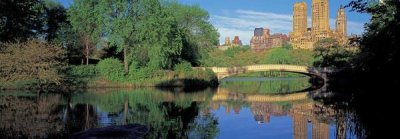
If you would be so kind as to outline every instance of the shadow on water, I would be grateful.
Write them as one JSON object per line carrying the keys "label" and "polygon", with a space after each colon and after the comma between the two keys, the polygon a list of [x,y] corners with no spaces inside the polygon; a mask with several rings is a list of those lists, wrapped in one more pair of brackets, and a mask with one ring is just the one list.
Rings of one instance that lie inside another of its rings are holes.
{"label": "shadow on water", "polygon": [[366,74],[360,75],[359,73],[343,72],[332,76],[332,79],[329,83],[328,90],[332,91],[334,95],[328,98],[319,98],[318,101],[320,101],[336,110],[338,114],[345,118],[340,119],[342,120],[349,121],[350,124],[347,124],[347,128],[351,130],[358,138],[392,138],[397,135],[397,125],[400,124],[399,119],[397,114],[393,113],[397,109],[398,103],[398,98],[396,93],[398,89],[399,81],[395,81],[396,79],[387,78],[380,75],[372,74]]}
{"label": "shadow on water", "polygon": [[195,92],[204,90],[208,88],[217,88],[218,86],[218,81],[217,79],[213,79],[209,81],[208,80],[200,79],[172,79],[174,80],[170,80],[162,82],[156,85],[156,88],[162,90],[166,91],[179,92]]}

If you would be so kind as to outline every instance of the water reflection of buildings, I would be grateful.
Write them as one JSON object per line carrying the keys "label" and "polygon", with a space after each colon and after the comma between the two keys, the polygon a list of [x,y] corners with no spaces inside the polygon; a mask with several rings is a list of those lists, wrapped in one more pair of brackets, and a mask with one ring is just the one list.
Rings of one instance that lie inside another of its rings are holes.
{"label": "water reflection of buildings", "polygon": [[[146,123],[155,128],[158,132],[151,133],[151,137],[158,138],[159,133],[165,133],[177,129],[168,135],[180,135],[186,133],[189,126],[194,122],[199,110],[206,116],[213,110],[221,109],[223,106],[227,113],[231,113],[240,114],[243,107],[249,107],[254,117],[257,122],[267,124],[272,120],[271,116],[284,116],[289,115],[293,120],[293,124],[294,138],[299,139],[311,137],[314,138],[329,138],[329,124],[334,118],[335,113],[332,110],[313,102],[308,99],[306,93],[299,93],[280,96],[281,95],[247,94],[235,93],[222,89],[218,89],[217,92],[189,93],[153,92],[121,93],[122,92],[108,93],[94,93],[78,94],[69,98],[64,98],[60,95],[53,95],[32,97],[0,96],[0,137],[5,134],[12,136],[19,134],[30,137],[34,136],[40,138],[48,136],[64,136],[91,128],[113,124],[125,124],[135,122]],[[337,138],[345,138],[346,130],[346,119],[344,115],[336,116],[336,130]],[[312,127],[311,132],[308,126],[311,122]],[[183,125],[178,130],[175,125]],[[215,123],[212,118],[209,123]],[[174,123],[170,121],[178,121],[178,123]],[[8,130],[1,134],[2,130]],[[313,135],[309,135],[310,131]]]}
{"label": "water reflection of buildings", "polygon": [[[240,114],[241,107],[245,106],[250,107],[252,113],[254,118],[257,123],[263,123],[268,124],[271,120],[271,116],[284,116],[289,115],[293,120],[293,130],[295,139],[305,139],[309,138],[309,136],[313,139],[328,139],[330,136],[330,123],[335,120],[335,114],[334,110],[326,107],[321,104],[313,102],[313,101],[306,98],[302,100],[286,101],[278,102],[277,99],[267,99],[267,97],[279,97],[275,95],[269,96],[270,95],[244,94],[222,92],[224,95],[216,93],[213,97],[218,96],[219,99],[215,99],[210,104],[213,110],[217,110],[221,108],[221,106],[225,108],[226,113],[230,113],[231,109],[233,108],[235,114]],[[345,121],[336,121],[338,122],[342,122],[337,124],[336,131],[336,138],[345,138]],[[266,98],[260,99],[256,99],[252,98],[258,96],[262,96]],[[265,101],[249,101],[251,100],[267,100]],[[279,98],[289,98],[290,95],[286,97],[282,96]],[[311,129],[311,135],[308,135],[308,133]],[[308,125],[312,125],[310,130]],[[269,103],[268,100],[272,100]]]}

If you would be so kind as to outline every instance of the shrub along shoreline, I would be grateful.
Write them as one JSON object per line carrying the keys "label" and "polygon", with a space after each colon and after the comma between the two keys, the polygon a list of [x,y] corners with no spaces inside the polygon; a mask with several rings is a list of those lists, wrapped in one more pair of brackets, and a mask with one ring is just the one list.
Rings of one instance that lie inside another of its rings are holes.
{"label": "shrub along shoreline", "polygon": [[[74,89],[97,88],[129,88],[152,87],[178,87],[198,89],[218,86],[218,81],[216,75],[210,70],[206,70],[192,69],[188,63],[182,64],[178,64],[174,70],[152,70],[148,68],[133,69],[130,73],[126,74],[123,71],[122,65],[119,65],[115,62],[119,62],[116,58],[111,60],[104,60],[108,63],[105,64],[101,62],[96,65],[91,65],[69,66],[64,69],[65,74],[61,83],[59,84],[50,84],[42,85],[40,89],[45,90],[69,90]],[[23,81],[9,82],[0,84],[0,90],[36,90],[37,84],[34,80],[21,80]]]}

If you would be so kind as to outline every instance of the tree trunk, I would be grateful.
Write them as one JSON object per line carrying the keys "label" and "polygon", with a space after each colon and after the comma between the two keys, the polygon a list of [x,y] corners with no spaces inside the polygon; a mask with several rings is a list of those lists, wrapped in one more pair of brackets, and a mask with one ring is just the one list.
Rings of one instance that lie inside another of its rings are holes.
{"label": "tree trunk", "polygon": [[90,128],[89,119],[89,106],[87,102],[86,104],[86,116],[85,129],[86,130]]}
{"label": "tree trunk", "polygon": [[128,65],[127,52],[128,51],[126,45],[124,48],[124,65],[125,73],[128,73],[129,68],[128,70]]}
{"label": "tree trunk", "polygon": [[89,45],[87,40],[85,44],[86,46],[86,65],[90,64],[89,63]]}
{"label": "tree trunk", "polygon": [[127,125],[127,118],[128,114],[127,116],[128,112],[128,101],[129,100],[125,99],[124,110],[124,123],[122,124]]}

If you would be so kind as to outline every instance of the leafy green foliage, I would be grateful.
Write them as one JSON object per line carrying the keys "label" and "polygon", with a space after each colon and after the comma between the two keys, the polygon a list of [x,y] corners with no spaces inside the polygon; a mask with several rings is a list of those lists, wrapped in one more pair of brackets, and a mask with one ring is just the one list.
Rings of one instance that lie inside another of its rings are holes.
{"label": "leafy green foliage", "polygon": [[142,89],[137,89],[129,91],[123,90],[103,90],[104,93],[93,92],[81,93],[74,93],[71,97],[71,104],[91,104],[88,106],[95,106],[103,111],[113,115],[125,115],[122,117],[114,117],[113,120],[116,124],[137,123],[145,125],[153,130],[146,135],[147,138],[160,138],[177,137],[186,138],[193,137],[192,133],[201,138],[210,138],[214,137],[218,134],[218,130],[216,118],[210,117],[198,119],[197,114],[201,109],[199,109],[198,103],[194,103],[193,100],[200,99],[210,99],[213,93],[209,90],[202,92],[179,94],[176,93],[166,92],[149,88]]}
{"label": "leafy green foliage", "polygon": [[230,48],[225,51],[224,50],[224,55],[228,56],[229,57],[233,58],[235,55],[236,54],[240,52],[244,52],[249,51],[249,48],[234,47],[232,48]]}
{"label": "leafy green foliage", "polygon": [[105,11],[103,10],[104,6],[97,7],[95,5],[99,4],[100,1],[96,0],[81,0],[77,1],[74,1],[74,4],[70,6],[67,12],[68,16],[68,20],[70,23],[72,27],[73,31],[77,32],[79,37],[79,39],[81,39],[85,46],[84,53],[83,53],[86,58],[86,64],[89,64],[90,50],[94,48],[92,47],[97,44],[101,44],[105,43],[101,41],[102,33],[103,35],[104,25],[101,19],[102,15]]}
{"label": "leafy green foliage", "polygon": [[98,76],[99,72],[97,67],[94,65],[82,65],[78,66],[70,66],[70,70],[69,75],[72,76],[84,78],[89,77],[93,77]]}
{"label": "leafy green foliage", "polygon": [[151,79],[155,80],[153,79],[158,79],[160,78],[156,78],[154,77],[155,73],[155,70],[150,68],[151,67],[146,67],[142,68],[130,68],[129,71],[130,69],[128,76],[128,81],[133,82],[138,82],[147,80]]}
{"label": "leafy green foliage", "polygon": [[297,65],[312,66],[315,60],[314,53],[315,52],[310,50],[304,49],[293,49],[290,54],[292,58],[292,62],[291,64]]}
{"label": "leafy green foliage", "polygon": [[350,62],[351,64],[351,60],[355,55],[355,51],[344,47],[344,46],[339,45],[336,41],[337,40],[329,39],[323,39],[314,44],[314,56],[316,59],[315,63],[314,61],[314,66],[321,67],[337,67],[335,68],[351,67]]}
{"label": "leafy green foliage", "polygon": [[66,49],[66,50],[68,62],[71,64],[81,64],[84,57],[84,53],[82,52],[84,49],[83,43],[81,39],[79,39],[79,34],[75,31],[73,30],[71,25],[65,23],[61,25],[56,34],[57,38],[55,38],[52,42],[62,44],[60,45]]}
{"label": "leafy green foliage", "polygon": [[41,18],[44,12],[43,9],[43,4],[41,0],[25,0],[21,1],[11,0],[2,0],[0,3],[0,41],[4,42],[8,41],[23,40],[27,40],[27,38],[35,37],[42,31],[44,24],[43,18]]}
{"label": "leafy green foliage", "polygon": [[209,16],[208,12],[202,9],[197,5],[191,6],[187,5],[183,5],[176,2],[173,2],[166,4],[165,8],[174,18],[181,37],[182,37],[182,42],[183,46],[182,48],[182,52],[180,56],[183,60],[189,61],[192,65],[200,65],[200,59],[202,59],[207,52],[206,49],[217,45],[218,41],[219,35],[216,29],[212,25],[209,21]]}
{"label": "leafy green foliage", "polygon": [[298,78],[290,80],[274,80],[256,81],[246,82],[234,81],[228,82],[230,81],[222,81],[220,85],[221,87],[226,88],[227,88],[238,93],[245,93],[266,94],[275,94],[292,93],[294,92],[303,90],[308,88],[312,86],[310,82],[308,77],[304,78]]}
{"label": "leafy green foliage", "polygon": [[118,59],[112,58],[109,58],[102,60],[97,64],[97,68],[100,74],[105,77],[109,80],[114,81],[123,81],[124,79],[124,72],[123,65]]}
{"label": "leafy green foliage", "polygon": [[282,48],[289,49],[289,50],[293,49],[293,47],[290,43],[286,42],[282,45]]}
{"label": "leafy green foliage", "polygon": [[264,63],[267,64],[290,64],[294,63],[293,60],[294,60],[292,56],[291,55],[291,50],[289,49],[281,48],[277,48],[275,49],[271,49],[267,54],[264,60]]}
{"label": "leafy green foliage", "polygon": [[188,62],[184,61],[180,63],[175,65],[174,70],[174,71],[178,72],[182,72],[182,73],[186,72],[190,72],[193,71],[191,64]]}
{"label": "leafy green foliage", "polygon": [[61,24],[66,22],[66,12],[63,6],[59,3],[54,0],[2,0],[0,3],[0,41],[4,42],[15,41],[25,41],[31,38],[35,38],[46,39],[47,41],[51,41],[57,37],[56,33],[59,28]]}
{"label": "leafy green foliage", "polygon": [[44,33],[46,34],[46,38],[44,38],[48,41],[52,41],[58,37],[57,34],[58,36],[57,32],[59,31],[63,24],[66,24],[67,20],[67,13],[65,8],[60,3],[53,0],[46,0],[44,1],[45,7],[44,9],[45,13],[45,26]]}
{"label": "leafy green foliage", "polygon": [[252,52],[249,48],[233,47],[235,48],[229,48],[228,50],[224,51],[217,49],[213,49],[206,58],[202,60],[203,62],[203,66],[210,67],[217,66],[222,67],[241,66],[255,64],[260,63],[260,62],[263,56],[264,58],[265,52],[260,53],[256,53]]}
{"label": "leafy green foliage", "polygon": [[100,10],[101,9],[93,9],[92,7],[98,8],[94,6],[100,1],[96,0],[80,0],[78,1],[74,1],[74,4],[70,6],[67,12],[68,12],[68,19],[72,27],[75,31],[79,32],[80,35],[89,41],[94,42],[98,41],[101,36],[102,30],[101,32],[102,27],[99,23],[101,22],[100,18],[101,14],[99,14]]}
{"label": "leafy green foliage", "polygon": [[370,22],[365,25],[366,31],[361,38],[359,42],[360,44],[360,52],[354,60],[355,67],[361,71],[376,73],[382,77],[386,76],[380,74],[391,74],[388,76],[393,76],[393,74],[397,74],[400,69],[398,65],[399,61],[400,43],[400,6],[400,1],[396,0],[384,0],[384,3],[381,4],[376,1],[360,0],[352,1],[349,6],[350,6],[355,10],[361,12],[367,13],[372,15]]}
{"label": "leafy green foliage", "polygon": [[243,48],[239,47],[229,48],[228,50],[224,51],[216,49],[210,52],[209,57],[203,59],[203,66],[210,67],[216,66],[221,67],[244,66],[248,65],[263,64],[285,64],[300,65],[311,66],[314,60],[313,57],[313,51],[302,49],[294,49],[289,45],[283,47],[278,47],[269,49],[263,52],[255,52],[251,51],[248,47]]}

